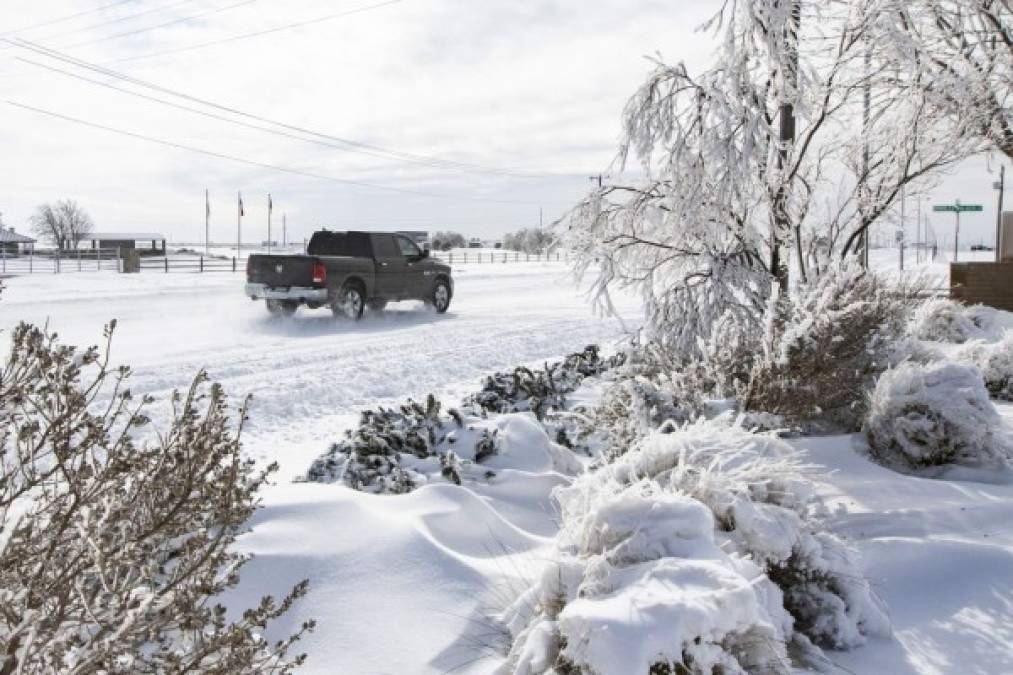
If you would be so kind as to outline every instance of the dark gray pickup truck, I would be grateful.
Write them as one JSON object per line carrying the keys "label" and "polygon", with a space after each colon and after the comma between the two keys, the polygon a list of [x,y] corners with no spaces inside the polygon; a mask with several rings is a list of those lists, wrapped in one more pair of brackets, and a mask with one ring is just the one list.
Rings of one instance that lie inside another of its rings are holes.
{"label": "dark gray pickup truck", "polygon": [[360,319],[367,304],[372,310],[382,310],[388,301],[423,300],[442,313],[448,309],[454,291],[450,266],[430,258],[428,250],[422,250],[409,238],[399,234],[368,232],[334,232],[323,230],[315,233],[309,241],[305,255],[250,255],[247,264],[246,295],[255,300],[264,299],[269,313],[290,317],[302,303],[311,308],[330,307],[335,315]]}

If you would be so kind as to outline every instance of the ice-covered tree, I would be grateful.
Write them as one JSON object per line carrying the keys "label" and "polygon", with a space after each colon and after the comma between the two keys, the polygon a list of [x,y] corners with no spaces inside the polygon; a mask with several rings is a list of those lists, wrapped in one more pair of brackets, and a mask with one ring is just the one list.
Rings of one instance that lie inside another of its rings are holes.
{"label": "ice-covered tree", "polygon": [[873,58],[874,19],[881,17],[864,1],[829,3],[812,0],[742,0],[726,3],[705,28],[714,32],[718,43],[709,68],[698,74],[656,58],[654,71],[629,101],[623,114],[624,138],[616,161],[622,169],[632,169],[618,182],[595,191],[564,219],[564,244],[575,252],[579,273],[595,270],[598,299],[608,308],[610,289],[630,285],[643,292],[655,336],[679,351],[694,353],[719,316],[731,314],[756,324],[773,291],[784,294],[793,275],[800,284],[819,274],[832,262],[859,249],[863,236],[896,202],[905,186],[916,186],[973,151],[951,120],[939,116],[924,92]]}
{"label": "ice-covered tree", "polygon": [[939,112],[959,121],[965,132],[1013,159],[1013,148],[1013,9],[1007,0],[883,0],[873,4],[876,12],[876,56],[884,63],[895,63],[906,78],[915,83],[924,91],[927,101]]}

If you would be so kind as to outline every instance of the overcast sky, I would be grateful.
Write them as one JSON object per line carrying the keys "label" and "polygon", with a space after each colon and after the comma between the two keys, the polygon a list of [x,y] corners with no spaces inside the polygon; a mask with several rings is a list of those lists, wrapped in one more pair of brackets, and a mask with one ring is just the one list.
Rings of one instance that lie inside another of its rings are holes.
{"label": "overcast sky", "polygon": [[[469,236],[493,237],[514,230],[558,217],[590,188],[589,176],[607,170],[616,150],[622,105],[651,68],[645,57],[659,52],[668,60],[704,64],[710,39],[694,29],[719,6],[718,0],[399,0],[4,0],[0,38],[20,38],[165,88],[318,134],[312,143],[214,119],[69,77],[26,60],[257,126],[266,123],[215,110],[72,66],[26,49],[0,45],[0,211],[6,224],[22,230],[36,204],[64,197],[76,198],[92,215],[100,231],[160,231],[176,242],[203,240],[205,187],[211,191],[213,241],[235,241],[237,192],[243,190],[245,240],[266,238],[266,194],[273,194],[275,223],[286,213],[291,239],[300,239],[318,228],[455,229]],[[990,236],[995,221],[994,160],[974,158],[943,184],[932,199],[985,204],[985,213],[964,215],[966,242]],[[172,147],[80,124],[67,117],[190,148]],[[939,236],[952,236],[952,217],[933,219]],[[11,105],[7,101],[63,116],[59,117]]]}

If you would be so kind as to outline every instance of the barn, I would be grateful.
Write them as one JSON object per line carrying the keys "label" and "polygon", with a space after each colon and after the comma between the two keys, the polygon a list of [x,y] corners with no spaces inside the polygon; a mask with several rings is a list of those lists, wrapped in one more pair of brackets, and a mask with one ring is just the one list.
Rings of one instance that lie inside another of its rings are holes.
{"label": "barn", "polygon": [[7,256],[16,256],[25,251],[33,249],[36,239],[17,233],[13,228],[6,229],[0,226],[0,254]]}

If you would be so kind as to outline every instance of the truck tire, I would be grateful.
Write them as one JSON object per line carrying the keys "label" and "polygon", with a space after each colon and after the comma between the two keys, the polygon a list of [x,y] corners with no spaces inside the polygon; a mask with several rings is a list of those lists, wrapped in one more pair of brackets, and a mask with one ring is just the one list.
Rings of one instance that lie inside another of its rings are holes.
{"label": "truck tire", "polygon": [[336,317],[342,317],[351,319],[357,321],[362,317],[364,308],[366,303],[362,289],[358,285],[352,284],[346,284],[340,290],[334,302],[331,306],[332,312]]}
{"label": "truck tire", "polygon": [[451,293],[449,285],[445,280],[441,279],[436,281],[432,295],[428,303],[433,306],[437,313],[445,313],[449,307],[451,299]]}
{"label": "truck tire", "polygon": [[296,311],[298,307],[298,303],[290,301],[267,299],[265,302],[267,310],[272,316],[291,317]]}
{"label": "truck tire", "polygon": [[375,298],[368,301],[369,310],[377,312],[384,310],[388,302],[386,299],[379,298]]}

